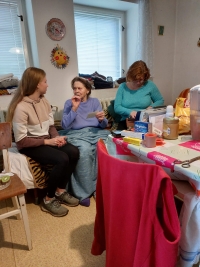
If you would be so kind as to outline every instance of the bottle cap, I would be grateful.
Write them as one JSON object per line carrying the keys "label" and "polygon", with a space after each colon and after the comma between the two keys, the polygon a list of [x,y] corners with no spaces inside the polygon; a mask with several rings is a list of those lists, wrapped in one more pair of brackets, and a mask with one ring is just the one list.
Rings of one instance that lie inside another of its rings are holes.
{"label": "bottle cap", "polygon": [[172,105],[168,105],[166,108],[166,117],[174,117],[174,113],[173,106]]}
{"label": "bottle cap", "polygon": [[173,113],[173,106],[172,105],[168,105],[166,108],[166,113]]}

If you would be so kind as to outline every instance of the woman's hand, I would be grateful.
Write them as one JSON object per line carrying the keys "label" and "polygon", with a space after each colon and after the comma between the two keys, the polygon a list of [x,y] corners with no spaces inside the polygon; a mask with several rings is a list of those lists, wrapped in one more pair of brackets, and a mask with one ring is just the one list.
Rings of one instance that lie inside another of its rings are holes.
{"label": "woman's hand", "polygon": [[80,104],[81,100],[82,99],[78,96],[74,95],[71,100],[72,100],[72,110],[75,111],[77,110]]}
{"label": "woman's hand", "polygon": [[96,113],[96,118],[97,118],[99,122],[103,121],[105,117],[105,115],[103,111],[100,111]]}
{"label": "woman's hand", "polygon": [[134,119],[135,119],[137,112],[138,111],[132,111],[130,114],[130,116]]}
{"label": "woman's hand", "polygon": [[67,142],[66,140],[66,136],[57,136],[57,137],[49,139],[44,139],[44,143],[45,145],[56,146],[60,147],[64,146]]}
{"label": "woman's hand", "polygon": [[152,109],[154,107],[150,106],[145,109]]}

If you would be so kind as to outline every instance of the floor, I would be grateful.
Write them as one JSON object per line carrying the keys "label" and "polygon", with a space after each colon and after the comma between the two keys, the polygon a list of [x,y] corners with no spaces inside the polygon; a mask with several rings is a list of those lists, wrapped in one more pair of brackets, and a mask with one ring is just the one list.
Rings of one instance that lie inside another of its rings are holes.
{"label": "floor", "polygon": [[[105,267],[105,253],[99,256],[93,256],[90,251],[93,239],[93,232],[95,215],[96,211],[95,200],[91,197],[91,204],[89,208],[78,205],[78,207],[69,207],[69,215],[60,218],[54,217],[47,213],[41,211],[39,206],[34,204],[33,198],[30,193],[26,197],[28,214],[32,239],[33,249],[28,252],[25,234],[22,221],[20,220],[16,220],[15,216],[0,221],[0,266],[3,267],[53,267],[67,267]],[[7,209],[10,210],[12,205],[10,200],[8,201],[2,201],[0,204],[0,213]]]}

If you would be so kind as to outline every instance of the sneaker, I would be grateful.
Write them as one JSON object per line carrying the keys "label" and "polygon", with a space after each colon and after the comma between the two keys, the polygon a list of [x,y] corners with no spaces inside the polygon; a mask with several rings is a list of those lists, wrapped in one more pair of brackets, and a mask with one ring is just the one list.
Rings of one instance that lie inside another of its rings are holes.
{"label": "sneaker", "polygon": [[60,195],[55,195],[55,196],[59,202],[65,204],[65,205],[73,207],[79,205],[79,199],[76,198],[69,194],[69,193],[65,191]]}
{"label": "sneaker", "polygon": [[87,199],[84,199],[80,201],[80,205],[87,207],[91,206],[90,205],[90,198],[85,198]]}
{"label": "sneaker", "polygon": [[54,216],[59,217],[60,217],[64,216],[68,214],[68,209],[65,207],[61,206],[61,205],[57,199],[55,198],[53,198],[50,202],[46,203],[44,201],[44,199],[43,199],[41,207],[41,210],[49,213]]}

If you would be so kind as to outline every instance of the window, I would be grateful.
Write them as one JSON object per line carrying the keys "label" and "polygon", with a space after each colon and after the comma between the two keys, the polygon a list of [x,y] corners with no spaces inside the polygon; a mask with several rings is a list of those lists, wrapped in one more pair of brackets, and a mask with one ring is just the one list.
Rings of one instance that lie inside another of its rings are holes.
{"label": "window", "polygon": [[106,76],[110,76],[114,79],[121,77],[121,68],[122,70],[121,59],[122,55],[121,50],[121,28],[122,30],[121,22],[121,18],[119,15],[109,14],[103,14],[91,12],[75,10],[75,19],[76,39],[77,45],[78,63],[79,73],[86,74],[91,74],[96,71],[100,74]]}
{"label": "window", "polygon": [[26,68],[26,64],[24,52],[26,46],[25,36],[22,37],[22,33],[24,25],[20,18],[19,15],[22,15],[20,1],[18,0],[0,0],[0,41],[1,39],[0,46],[0,75],[5,74],[12,73],[20,79],[23,72]]}

